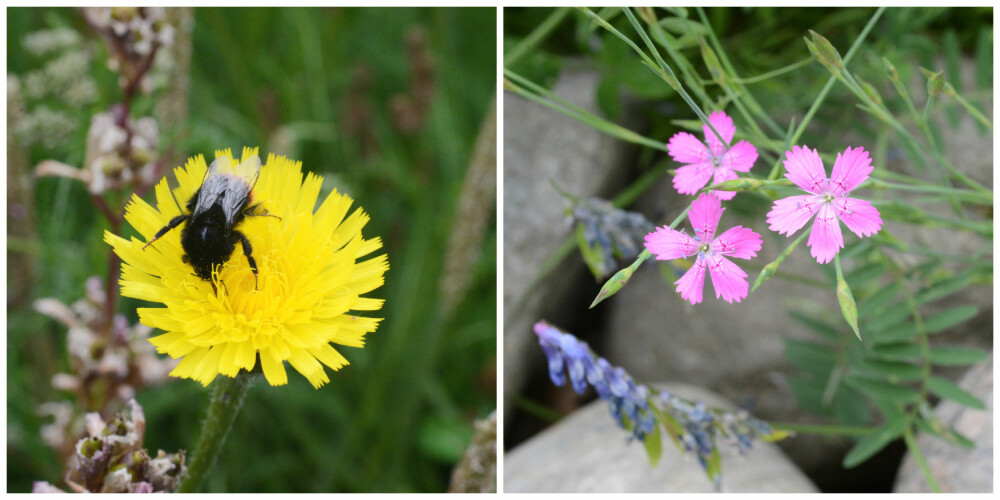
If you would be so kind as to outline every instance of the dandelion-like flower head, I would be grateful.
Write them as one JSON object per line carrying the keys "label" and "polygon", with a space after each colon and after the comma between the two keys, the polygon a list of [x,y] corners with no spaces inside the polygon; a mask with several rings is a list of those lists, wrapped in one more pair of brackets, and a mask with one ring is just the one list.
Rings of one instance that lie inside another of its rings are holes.
{"label": "dandelion-like flower head", "polygon": [[[285,360],[317,388],[330,381],[323,365],[337,371],[349,361],[330,344],[363,348],[365,334],[375,331],[381,319],[358,316],[353,312],[380,310],[384,300],[361,296],[381,286],[389,264],[385,254],[372,256],[382,245],[379,237],[364,239],[362,229],[369,219],[361,208],[350,211],[353,199],[334,190],[317,206],[323,179],[309,172],[303,179],[300,163],[271,153],[262,167],[250,200],[275,217],[246,217],[238,227],[251,243],[258,270],[257,282],[240,245],[213,274],[214,281],[223,284],[213,293],[213,284],[194,275],[190,265],[182,262],[181,227],[172,230],[143,251],[144,241],[105,233],[105,240],[122,260],[121,295],[159,303],[165,307],[137,309],[141,323],[166,332],[150,339],[158,351],[182,359],[170,375],[209,384],[218,374],[234,377],[241,370],[253,370],[259,360],[264,376],[271,385],[287,384]],[[179,185],[171,190],[165,178],[155,187],[156,209],[134,194],[126,209],[125,219],[148,241],[173,218],[186,212],[181,208],[200,187],[208,166],[200,154],[173,172]],[[243,148],[241,163],[256,155],[257,149]],[[216,157],[227,156],[236,164],[229,150],[216,151]]]}

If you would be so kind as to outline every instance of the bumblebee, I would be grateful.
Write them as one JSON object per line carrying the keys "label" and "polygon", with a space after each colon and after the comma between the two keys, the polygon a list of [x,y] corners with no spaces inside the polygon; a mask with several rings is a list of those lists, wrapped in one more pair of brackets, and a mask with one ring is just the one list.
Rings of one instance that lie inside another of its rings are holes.
{"label": "bumblebee", "polygon": [[252,192],[260,173],[261,165],[259,157],[255,155],[234,167],[229,156],[221,156],[215,159],[208,168],[201,185],[186,204],[187,213],[174,217],[143,246],[143,250],[157,240],[181,224],[185,224],[181,231],[181,245],[184,251],[182,261],[191,265],[196,276],[210,283],[216,295],[218,291],[212,278],[213,270],[225,263],[230,258],[238,242],[242,245],[243,252],[254,275],[256,291],[258,284],[258,270],[256,262],[252,255],[253,248],[249,240],[239,229],[239,225],[246,217],[261,216],[279,217],[271,214],[261,207],[261,203],[252,203]]}

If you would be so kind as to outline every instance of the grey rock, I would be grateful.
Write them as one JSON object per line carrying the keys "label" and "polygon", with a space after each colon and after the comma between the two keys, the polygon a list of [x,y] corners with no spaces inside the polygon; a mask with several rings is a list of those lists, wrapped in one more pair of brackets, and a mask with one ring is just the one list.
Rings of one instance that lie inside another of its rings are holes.
{"label": "grey rock", "polygon": [[[549,258],[573,231],[565,212],[568,203],[549,182],[554,181],[562,189],[576,196],[608,196],[620,189],[624,180],[626,144],[581,122],[509,92],[504,96],[504,228],[503,232],[504,258],[504,405],[506,417],[514,406],[512,398],[520,392],[524,383],[529,359],[540,363],[543,359],[531,329],[533,323],[542,318],[557,322],[574,315],[578,309],[566,306],[572,291],[592,280],[576,253],[566,260],[534,288],[529,288]],[[595,71],[571,69],[563,72],[553,90],[555,94],[585,109],[596,112],[594,93],[599,76]]]}
{"label": "grey rock", "polygon": [[[917,437],[917,444],[942,492],[969,493],[989,493],[993,491],[993,403],[992,358],[973,366],[958,383],[960,387],[984,401],[987,410],[977,410],[946,400],[935,407],[935,413],[945,425],[952,426],[957,431],[976,443],[976,448],[971,450],[953,445],[933,436],[922,434]],[[895,491],[910,493],[931,491],[912,454],[906,454],[896,480]]]}
{"label": "grey rock", "polygon": [[[610,417],[606,401],[597,400],[573,413],[504,455],[504,492],[606,492],[715,492],[714,487],[694,458],[683,454],[665,437],[660,463],[651,467],[642,443],[626,441],[626,435]],[[755,442],[752,449],[743,456],[726,443],[719,443],[722,465],[721,492],[817,492],[815,486],[771,443]],[[683,384],[658,384],[658,388],[694,401],[701,401],[711,407],[732,409],[733,405],[718,395],[697,387]]]}

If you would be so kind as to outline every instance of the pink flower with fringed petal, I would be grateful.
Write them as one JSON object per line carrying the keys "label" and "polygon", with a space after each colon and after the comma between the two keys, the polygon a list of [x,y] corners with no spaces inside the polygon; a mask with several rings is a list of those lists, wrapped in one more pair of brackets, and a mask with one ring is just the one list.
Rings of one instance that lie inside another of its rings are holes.
{"label": "pink flower with fringed petal", "polygon": [[[672,183],[680,194],[694,194],[710,182],[716,184],[739,177],[736,172],[749,172],[758,157],[757,149],[747,141],[743,140],[727,149],[726,144],[731,142],[735,132],[732,118],[722,111],[715,111],[709,117],[709,121],[726,142],[721,141],[707,125],[702,125],[707,143],[700,141],[692,134],[685,132],[679,132],[672,137],[666,146],[670,155],[676,162],[688,165],[677,169]],[[713,191],[714,195],[721,200],[730,200],[736,195],[735,191]]]}
{"label": "pink flower with fringed petal", "polygon": [[826,177],[821,158],[815,149],[795,146],[787,152],[785,161],[786,177],[799,187],[810,194],[793,196],[776,201],[767,216],[770,229],[788,236],[800,229],[815,215],[812,231],[807,244],[811,249],[811,254],[820,264],[829,263],[844,245],[838,219],[859,237],[872,236],[880,230],[882,223],[879,211],[868,201],[848,197],[849,193],[868,178],[873,169],[868,153],[862,148],[849,148],[837,155],[830,178]]}
{"label": "pink flower with fringed petal", "polygon": [[692,236],[665,226],[645,236],[645,247],[660,260],[670,260],[697,255],[696,262],[675,284],[683,299],[695,304],[701,302],[706,269],[710,275],[717,296],[730,303],[739,302],[748,295],[747,274],[725,256],[743,259],[753,258],[762,245],[761,235],[748,228],[736,225],[717,237],[715,235],[719,220],[724,210],[719,199],[703,192],[692,204],[687,214],[696,235]]}

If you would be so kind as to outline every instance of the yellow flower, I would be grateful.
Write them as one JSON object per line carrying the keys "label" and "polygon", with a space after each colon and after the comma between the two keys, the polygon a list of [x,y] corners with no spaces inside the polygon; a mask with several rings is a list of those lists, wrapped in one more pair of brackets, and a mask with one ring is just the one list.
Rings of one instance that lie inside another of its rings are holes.
{"label": "yellow flower", "polygon": [[[380,238],[363,239],[362,230],[369,218],[360,207],[347,215],[353,199],[334,191],[316,208],[323,179],[309,172],[303,181],[300,163],[270,154],[252,191],[252,201],[276,217],[248,216],[237,226],[251,244],[258,269],[257,290],[254,277],[240,243],[213,275],[219,291],[213,292],[213,284],[194,275],[191,265],[184,262],[180,238],[184,225],[173,229],[144,250],[145,242],[132,237],[131,242],[106,231],[105,240],[122,260],[121,295],[164,304],[162,308],[138,308],[141,323],[167,332],[150,339],[160,352],[182,360],[169,375],[193,379],[207,385],[219,374],[235,377],[240,370],[253,370],[259,358],[264,376],[271,385],[286,385],[285,360],[317,388],[329,381],[323,364],[337,371],[349,361],[330,344],[363,348],[365,334],[375,331],[381,319],[357,316],[351,312],[380,310],[384,300],[361,296],[381,286],[389,264],[385,254],[358,261],[381,248]],[[134,194],[126,208],[125,219],[148,241],[174,217],[188,212],[182,208],[199,188],[208,167],[201,154],[174,171],[179,186],[171,190],[165,177],[156,187],[156,210]],[[257,149],[243,148],[241,165],[257,155]],[[239,168],[228,149],[215,154],[231,158],[234,170]]]}

